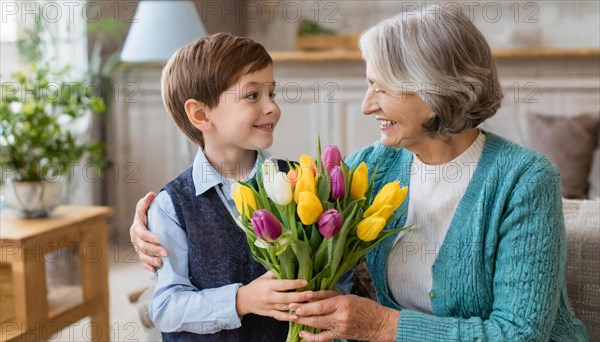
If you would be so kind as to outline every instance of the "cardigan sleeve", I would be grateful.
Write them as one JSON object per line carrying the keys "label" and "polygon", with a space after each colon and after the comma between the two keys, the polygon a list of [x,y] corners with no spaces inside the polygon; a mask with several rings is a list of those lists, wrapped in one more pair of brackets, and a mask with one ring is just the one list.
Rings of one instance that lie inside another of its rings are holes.
{"label": "cardigan sleeve", "polygon": [[493,308],[488,318],[472,317],[467,319],[450,317],[440,317],[409,310],[401,310],[397,333],[397,340],[436,340],[441,341],[486,340],[495,341],[518,340],[531,340],[540,341],[549,339],[556,315],[565,276],[564,262],[566,257],[565,236],[559,175],[552,163],[534,163],[533,170],[525,172],[513,189],[506,202],[505,208],[497,208],[503,210],[502,221],[498,229],[498,241],[493,282]]}

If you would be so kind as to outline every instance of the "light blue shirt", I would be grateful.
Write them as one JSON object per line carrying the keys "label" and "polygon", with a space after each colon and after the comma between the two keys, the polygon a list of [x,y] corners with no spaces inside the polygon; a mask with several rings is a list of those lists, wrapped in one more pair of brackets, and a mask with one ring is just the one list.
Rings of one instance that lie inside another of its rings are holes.
{"label": "light blue shirt", "polygon": [[[163,264],[156,272],[155,289],[149,307],[150,316],[156,327],[163,332],[173,332],[186,331],[199,334],[211,334],[225,329],[229,330],[238,328],[242,325],[236,310],[236,295],[241,283],[229,284],[221,287],[199,290],[191,282],[189,278],[188,255],[188,247],[186,234],[179,224],[171,198],[166,191],[161,191],[152,203],[148,213],[148,228],[158,236],[161,244],[169,251],[169,256],[162,258]],[[230,194],[230,187],[235,181],[225,178],[215,170],[206,158],[202,149],[199,149],[195,157],[192,168],[192,177],[197,197],[215,186],[227,208],[238,214]],[[257,160],[249,177],[253,177],[264,154],[259,151]]]}

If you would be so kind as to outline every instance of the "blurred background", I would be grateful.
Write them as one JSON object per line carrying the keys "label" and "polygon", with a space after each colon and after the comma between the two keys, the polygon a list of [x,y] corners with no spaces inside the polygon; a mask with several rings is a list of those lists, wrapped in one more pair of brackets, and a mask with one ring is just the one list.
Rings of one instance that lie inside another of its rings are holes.
{"label": "blurred background", "polygon": [[[251,37],[262,43],[273,56],[277,88],[277,101],[283,110],[271,154],[295,160],[302,153],[315,152],[317,132],[324,144],[335,143],[346,154],[379,139],[378,123],[361,114],[360,105],[367,86],[357,40],[362,31],[381,20],[400,12],[407,16],[426,11],[426,5],[437,3],[449,10],[463,10],[487,38],[494,54],[505,95],[502,109],[481,127],[547,155],[558,166],[563,178],[563,197],[590,200],[600,196],[600,177],[598,141],[600,122],[600,1],[473,1],[459,2],[433,1],[345,0],[247,1],[1,1],[0,76],[2,83],[2,183],[29,177],[15,170],[15,165],[60,165],[54,172],[29,172],[33,180],[51,174],[60,184],[60,204],[105,205],[115,209],[109,221],[109,237],[115,257],[111,261],[111,321],[121,323],[113,340],[123,340],[133,330],[122,322],[139,322],[136,307],[126,298],[151,282],[150,274],[140,267],[128,238],[136,202],[149,191],[156,191],[190,165],[197,150],[175,126],[162,105],[159,82],[162,67],[174,50],[199,36],[222,32]],[[42,121],[26,118],[47,115],[50,107],[64,140],[51,144]],[[77,99],[58,99],[49,95],[66,83],[75,84]],[[64,271],[74,267],[72,262],[47,268],[74,278],[77,273]],[[133,337],[152,340],[138,324]],[[61,335],[56,340],[79,340]],[[3,199],[10,197],[4,184]]]}

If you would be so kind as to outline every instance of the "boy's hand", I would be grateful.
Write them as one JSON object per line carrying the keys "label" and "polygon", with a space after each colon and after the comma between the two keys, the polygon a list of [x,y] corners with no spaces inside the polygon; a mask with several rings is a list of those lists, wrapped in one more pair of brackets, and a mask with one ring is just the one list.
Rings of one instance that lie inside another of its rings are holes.
{"label": "boy's hand", "polygon": [[159,244],[158,236],[151,232],[147,228],[147,213],[151,203],[156,196],[152,191],[143,198],[139,200],[136,206],[136,210],[133,222],[130,228],[130,235],[131,241],[139,257],[141,263],[143,267],[152,272],[155,272],[155,267],[159,267],[162,266],[162,258],[154,256],[157,255],[167,256],[168,254],[165,248]]}
{"label": "boy's hand", "polygon": [[278,280],[274,278],[271,272],[267,272],[247,285],[241,286],[238,290],[236,298],[236,309],[239,316],[251,313],[263,316],[269,316],[281,321],[289,321],[294,316],[288,313],[290,303],[300,303],[305,302],[311,299],[313,295],[313,291],[295,292],[287,292],[307,286],[307,281],[302,279],[288,280]]}

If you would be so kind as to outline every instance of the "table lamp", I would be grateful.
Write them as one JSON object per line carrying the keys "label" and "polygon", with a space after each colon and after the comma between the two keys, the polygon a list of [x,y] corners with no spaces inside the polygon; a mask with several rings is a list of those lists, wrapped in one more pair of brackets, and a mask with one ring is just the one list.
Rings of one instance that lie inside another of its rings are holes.
{"label": "table lamp", "polygon": [[133,63],[156,62],[166,62],[174,52],[182,46],[202,36],[208,35],[199,17],[193,1],[159,1],[149,0],[140,2],[121,54],[121,61]]}

